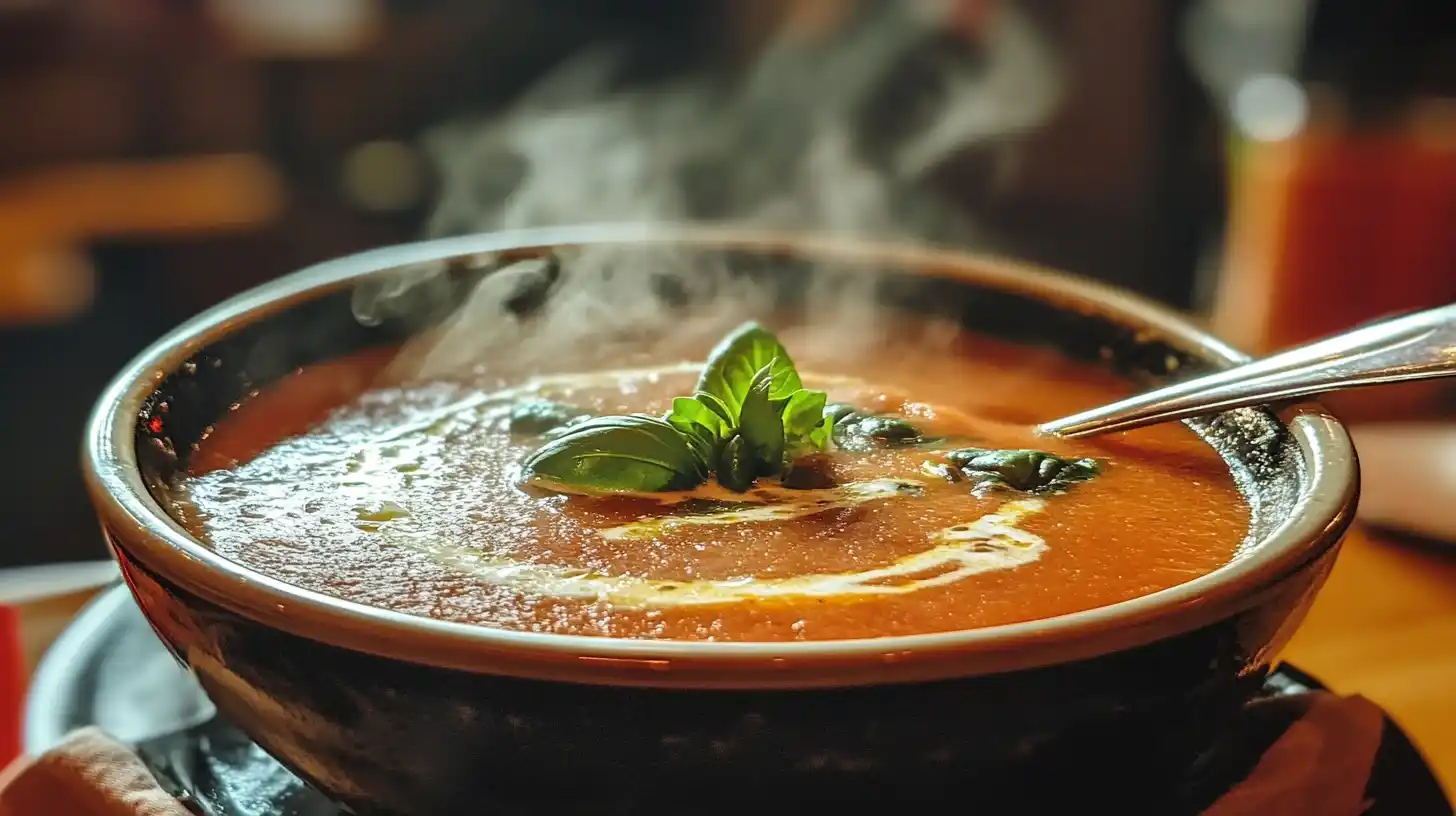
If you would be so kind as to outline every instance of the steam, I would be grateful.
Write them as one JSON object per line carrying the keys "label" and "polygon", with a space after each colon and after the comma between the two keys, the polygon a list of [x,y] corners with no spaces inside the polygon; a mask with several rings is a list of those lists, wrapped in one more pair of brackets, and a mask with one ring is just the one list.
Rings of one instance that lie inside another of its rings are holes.
{"label": "steam", "polygon": [[[970,145],[1005,144],[998,154],[1007,184],[1014,179],[1014,145],[1006,138],[1041,123],[1060,99],[1059,74],[1047,48],[1017,7],[1001,4],[977,59],[933,47],[943,40],[947,3],[870,2],[827,40],[784,33],[737,82],[698,76],[647,88],[614,91],[623,60],[609,49],[583,54],[541,81],[500,116],[446,124],[425,136],[424,147],[442,179],[442,194],[426,229],[429,237],[520,228],[607,222],[711,222],[994,248],[987,235],[933,189],[935,170]],[[446,327],[412,355],[408,364],[429,375],[468,365],[493,349],[509,348],[513,358],[528,366],[588,347],[607,355],[619,350],[601,344],[625,331],[635,338],[658,337],[664,346],[690,345],[748,314],[770,309],[764,288],[735,281],[715,262],[686,249],[592,246],[561,257],[563,277],[533,321],[519,321],[507,303],[529,269],[488,274]],[[816,276],[815,311],[827,322],[851,322],[862,342],[873,342],[871,280],[862,274]],[[441,269],[420,266],[355,296],[356,315],[365,322],[417,307]],[[665,280],[684,295],[707,296],[713,307],[702,317],[685,322],[665,308],[659,295]],[[925,102],[910,110],[891,104],[909,92]]]}

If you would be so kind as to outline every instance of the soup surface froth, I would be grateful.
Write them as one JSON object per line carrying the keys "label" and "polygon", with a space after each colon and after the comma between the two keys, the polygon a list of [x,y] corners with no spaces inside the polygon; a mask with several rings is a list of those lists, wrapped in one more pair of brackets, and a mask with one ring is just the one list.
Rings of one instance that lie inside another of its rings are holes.
{"label": "soup surface froth", "polygon": [[741,495],[711,490],[646,499],[543,495],[518,488],[519,463],[542,439],[509,431],[507,416],[522,399],[548,399],[598,414],[665,413],[673,397],[690,393],[702,359],[635,361],[628,367],[520,378],[487,375],[419,381],[390,376],[391,350],[369,352],[308,368],[273,385],[226,417],[192,455],[188,474],[175,485],[174,512],[194,534],[227,558],[301,587],[404,613],[517,630],[639,638],[739,641],[819,640],[950,631],[1045,618],[1125,601],[1200,577],[1235,559],[1248,528],[1249,511],[1222,459],[1189,430],[1175,423],[1087,443],[1039,438],[1032,424],[1122,395],[1128,388],[1110,375],[1042,351],[964,335],[932,355],[886,346],[850,364],[790,329],[779,334],[809,386],[865,411],[905,417],[928,432],[981,448],[1034,449],[1100,461],[1100,475],[1048,495],[972,489],[936,474],[935,451],[916,447],[828,455],[816,466],[826,480],[810,489],[786,489],[774,478]]}

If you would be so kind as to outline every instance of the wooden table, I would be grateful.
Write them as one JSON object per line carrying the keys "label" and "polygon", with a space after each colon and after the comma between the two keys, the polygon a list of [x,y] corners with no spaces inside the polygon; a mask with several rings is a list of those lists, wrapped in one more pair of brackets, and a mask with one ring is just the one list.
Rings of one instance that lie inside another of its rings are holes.
{"label": "wooden table", "polygon": [[[1449,794],[1456,794],[1456,546],[1445,550],[1400,543],[1386,535],[1356,530],[1347,540],[1336,569],[1285,657],[1341,693],[1360,693],[1389,711],[1426,755]],[[82,594],[22,607],[22,628],[29,657],[33,662],[85,600]]]}
{"label": "wooden table", "polygon": [[1359,693],[1380,705],[1392,715],[1425,754],[1449,796],[1456,796],[1456,546],[1420,545],[1397,541],[1392,536],[1357,529],[1346,541],[1335,570],[1284,657],[1343,694]]}

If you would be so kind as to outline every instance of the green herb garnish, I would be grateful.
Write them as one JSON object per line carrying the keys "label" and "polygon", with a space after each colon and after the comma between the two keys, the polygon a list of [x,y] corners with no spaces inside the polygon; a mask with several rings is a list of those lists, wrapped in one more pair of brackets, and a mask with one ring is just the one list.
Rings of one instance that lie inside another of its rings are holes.
{"label": "green herb garnish", "polygon": [[900,417],[863,414],[852,406],[837,403],[828,405],[824,409],[824,413],[831,423],[833,440],[839,448],[849,451],[864,452],[889,447],[904,447],[939,442],[938,438],[926,437],[917,426]]}
{"label": "green herb garnish", "polygon": [[756,479],[754,461],[745,438],[740,434],[734,434],[722,448],[717,464],[716,473],[719,482],[728,489],[737,492],[746,492]]}
{"label": "green herb garnish", "polygon": [[775,475],[782,469],[785,446],[785,428],[780,406],[776,406],[770,399],[775,361],[764,366],[755,374],[743,401],[739,418],[739,434],[751,459],[755,474],[764,476]]}
{"label": "green herb garnish", "polygon": [[1101,465],[1096,459],[1086,458],[1071,460],[1042,451],[1030,450],[994,450],[975,448],[965,448],[947,452],[943,457],[951,469],[946,472],[954,480],[969,480],[975,489],[1004,488],[1033,493],[1049,492],[1092,478],[1100,473]]}
{"label": "green herb garnish", "polygon": [[832,425],[836,425],[845,419],[858,416],[859,412],[854,406],[843,403],[831,403],[825,405],[822,412],[826,417],[830,419]]}
{"label": "green herb garnish", "polygon": [[635,414],[593,418],[573,426],[560,436],[532,453],[523,463],[526,479],[565,492],[606,493],[686,490],[701,484],[707,476],[707,469],[698,452],[684,435],[664,420],[646,415]]}
{"label": "green herb garnish", "polygon": [[523,479],[566,492],[654,492],[691,489],[714,475],[723,486],[740,493],[749,489],[757,478],[782,474],[796,459],[828,448],[833,420],[825,415],[826,394],[804,388],[790,356],[774,336],[756,324],[748,323],[733,332],[712,351],[692,397],[675,398],[671,411],[661,419],[640,415],[591,419],[564,427],[559,436],[527,457],[523,463]]}
{"label": "green herb garnish", "polygon": [[772,334],[755,323],[748,322],[731,333],[713,349],[695,388],[696,392],[709,394],[720,401],[733,417],[737,417],[757,374],[766,366],[770,367],[770,400],[781,401],[802,388],[802,382],[787,351]]}
{"label": "green herb garnish", "polygon": [[826,450],[831,440],[833,420],[825,414],[827,397],[824,392],[801,389],[788,396],[781,413],[785,435],[785,462],[790,464],[806,455]]}

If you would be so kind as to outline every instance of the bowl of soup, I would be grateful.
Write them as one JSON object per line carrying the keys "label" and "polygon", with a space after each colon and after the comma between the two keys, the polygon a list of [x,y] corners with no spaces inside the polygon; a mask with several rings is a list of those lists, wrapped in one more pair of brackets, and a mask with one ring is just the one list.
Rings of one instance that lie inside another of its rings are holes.
{"label": "bowl of soup", "polygon": [[301,777],[361,813],[452,813],[484,808],[582,812],[776,810],[833,802],[980,800],[1008,784],[1097,784],[1119,770],[1178,775],[1213,756],[1230,719],[1254,694],[1328,573],[1357,501],[1357,463],[1343,428],[1314,404],[1243,410],[1080,442],[1038,435],[1037,423],[1163,382],[1245,359],[1170,311],[1115,289],[1021,264],[912,245],[716,228],[601,226],[462,237],[376,250],[288,275],[202,313],[142,352],[105,391],[87,429],[83,465],[107,540],[146,619],[229,720]]}

